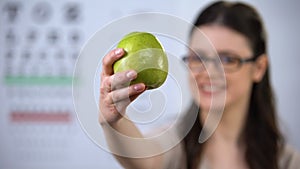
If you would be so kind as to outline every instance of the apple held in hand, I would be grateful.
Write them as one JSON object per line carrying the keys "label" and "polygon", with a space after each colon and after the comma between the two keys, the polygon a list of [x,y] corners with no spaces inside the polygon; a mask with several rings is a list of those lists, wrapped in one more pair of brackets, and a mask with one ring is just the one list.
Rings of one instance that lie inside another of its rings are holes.
{"label": "apple held in hand", "polygon": [[127,53],[119,60],[114,63],[113,68],[115,73],[120,72],[131,69],[135,70],[138,74],[136,79],[129,84],[144,83],[147,87],[147,89],[154,89],[160,87],[165,81],[167,77],[168,71],[168,61],[167,56],[162,46],[156,37],[152,34],[145,32],[132,32],[123,37],[116,47],[123,48]]}

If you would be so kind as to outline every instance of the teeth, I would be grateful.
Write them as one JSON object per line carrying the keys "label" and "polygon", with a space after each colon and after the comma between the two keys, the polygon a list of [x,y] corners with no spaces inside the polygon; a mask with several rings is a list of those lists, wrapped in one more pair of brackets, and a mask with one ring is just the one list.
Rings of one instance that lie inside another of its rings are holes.
{"label": "teeth", "polygon": [[222,86],[215,86],[206,85],[202,86],[202,89],[207,92],[214,92],[219,91],[224,89],[224,87]]}

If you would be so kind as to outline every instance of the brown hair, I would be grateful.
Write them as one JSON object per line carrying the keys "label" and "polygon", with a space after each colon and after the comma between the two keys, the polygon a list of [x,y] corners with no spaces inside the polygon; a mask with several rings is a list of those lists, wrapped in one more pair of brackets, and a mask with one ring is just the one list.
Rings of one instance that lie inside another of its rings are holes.
{"label": "brown hair", "polygon": [[[249,108],[246,123],[241,136],[243,143],[246,148],[245,155],[245,159],[250,169],[278,169],[278,160],[281,148],[284,142],[283,138],[279,130],[276,118],[275,102],[269,78],[269,68],[268,68],[263,78],[260,82],[253,84]],[[238,32],[248,38],[255,57],[259,57],[262,54],[266,54],[266,35],[263,23],[257,11],[252,6],[237,2],[238,3],[225,2],[219,1],[221,2],[216,2],[206,8],[198,17],[194,24],[197,28],[202,25],[216,24],[225,26]],[[188,169],[196,169],[200,163],[202,150],[204,145],[198,143],[198,139],[202,126],[200,121],[196,120],[195,124],[184,139]],[[191,32],[192,35],[194,27]]]}

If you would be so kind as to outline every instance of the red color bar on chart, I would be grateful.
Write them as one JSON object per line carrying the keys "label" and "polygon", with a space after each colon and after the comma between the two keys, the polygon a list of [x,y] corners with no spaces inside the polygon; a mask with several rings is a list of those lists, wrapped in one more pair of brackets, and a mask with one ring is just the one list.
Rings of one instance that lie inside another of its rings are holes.
{"label": "red color bar on chart", "polygon": [[10,115],[10,120],[13,122],[49,122],[53,123],[58,122],[63,123],[67,123],[71,121],[71,116],[69,112],[29,112],[21,111],[17,111],[15,112],[11,112]]}

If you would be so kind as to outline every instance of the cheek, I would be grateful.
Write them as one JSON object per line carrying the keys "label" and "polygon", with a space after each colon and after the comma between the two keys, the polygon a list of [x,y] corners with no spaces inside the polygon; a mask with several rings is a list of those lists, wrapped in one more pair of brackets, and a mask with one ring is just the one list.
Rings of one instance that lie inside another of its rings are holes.
{"label": "cheek", "polygon": [[199,90],[197,82],[197,76],[196,76],[192,74],[190,74],[189,77],[189,83],[190,91],[195,101],[195,102],[199,103],[200,99]]}
{"label": "cheek", "polygon": [[249,97],[252,87],[253,82],[252,81],[252,77],[250,73],[243,73],[243,74],[231,76],[227,76],[226,81],[227,79],[227,98],[229,101],[233,99],[241,99],[244,97]]}

